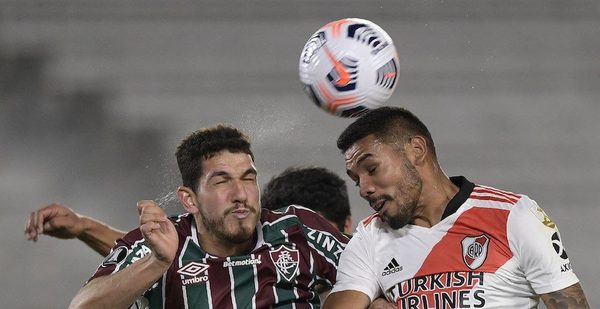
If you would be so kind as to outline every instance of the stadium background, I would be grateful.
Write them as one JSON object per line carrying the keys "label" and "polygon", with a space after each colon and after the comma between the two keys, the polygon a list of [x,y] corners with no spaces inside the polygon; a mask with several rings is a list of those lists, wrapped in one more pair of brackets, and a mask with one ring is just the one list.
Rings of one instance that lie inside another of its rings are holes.
{"label": "stadium background", "polygon": [[[345,177],[343,162],[333,142],[350,120],[329,116],[311,104],[299,87],[296,64],[303,44],[314,31],[326,22],[345,17],[362,17],[376,22],[392,36],[401,56],[400,82],[389,105],[406,106],[422,118],[432,131],[442,165],[448,175],[463,174],[473,181],[531,195],[559,225],[566,247],[593,307],[600,305],[599,224],[598,194],[600,186],[600,2],[580,0],[487,1],[475,0],[439,1],[369,1],[345,0],[249,1],[245,0],[211,1],[34,1],[0,0],[0,234],[2,274],[0,284],[1,308],[64,308],[101,259],[77,240],[63,241],[43,237],[37,244],[26,242],[22,230],[28,212],[54,201],[65,203],[80,212],[127,230],[137,227],[135,202],[141,198],[162,200],[170,213],[181,210],[169,193],[179,183],[172,152],[181,138],[197,128],[227,121],[251,133],[262,184],[289,165],[324,165]],[[349,181],[355,221],[371,213]]]}

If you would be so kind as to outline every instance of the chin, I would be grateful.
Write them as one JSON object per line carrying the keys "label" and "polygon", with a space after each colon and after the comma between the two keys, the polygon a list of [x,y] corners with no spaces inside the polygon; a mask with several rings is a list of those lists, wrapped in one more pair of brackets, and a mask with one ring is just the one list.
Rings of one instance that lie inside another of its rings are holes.
{"label": "chin", "polygon": [[254,235],[253,233],[254,229],[250,232],[243,230],[238,230],[237,233],[233,233],[229,234],[229,240],[233,243],[243,243],[252,239]]}
{"label": "chin", "polygon": [[256,227],[255,225],[248,221],[244,222],[240,222],[231,226],[227,232],[228,238],[233,242],[241,243],[251,239],[254,235]]}
{"label": "chin", "polygon": [[399,229],[405,226],[409,223],[409,218],[401,217],[389,217],[385,216],[384,218],[390,227],[395,230]]}

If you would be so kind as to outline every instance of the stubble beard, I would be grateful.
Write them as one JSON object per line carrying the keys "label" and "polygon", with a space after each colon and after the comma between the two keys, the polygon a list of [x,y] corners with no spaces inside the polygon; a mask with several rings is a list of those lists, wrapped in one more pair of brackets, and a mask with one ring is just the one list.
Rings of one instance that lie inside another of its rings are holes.
{"label": "stubble beard", "polygon": [[399,229],[411,222],[417,217],[418,205],[417,205],[422,188],[422,181],[415,167],[406,159],[405,159],[403,163],[406,174],[399,188],[400,193],[408,198],[408,200],[398,205],[398,214],[391,216],[384,216],[390,227],[395,230]]}
{"label": "stubble beard", "polygon": [[252,226],[248,227],[244,225],[244,221],[238,220],[232,224],[228,224],[225,222],[228,215],[235,208],[231,208],[226,211],[223,216],[216,218],[212,218],[200,207],[201,220],[207,231],[218,239],[224,242],[234,244],[240,244],[248,241],[252,239],[254,235],[254,233],[258,219],[257,213],[255,209],[251,207],[246,208],[251,212],[250,216],[255,216],[256,220]]}

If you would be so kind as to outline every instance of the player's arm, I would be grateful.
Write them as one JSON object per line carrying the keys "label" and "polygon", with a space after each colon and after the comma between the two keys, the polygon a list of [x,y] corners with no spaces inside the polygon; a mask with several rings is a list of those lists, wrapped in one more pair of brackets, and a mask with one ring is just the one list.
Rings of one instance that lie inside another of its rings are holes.
{"label": "player's arm", "polygon": [[[336,294],[327,306],[334,308],[367,308],[364,304],[368,304],[368,308],[368,309],[396,309],[397,307],[392,303],[388,302],[385,298],[381,297],[376,299],[371,303],[369,305],[369,300],[367,295],[361,292],[355,291],[343,291],[332,294]],[[320,294],[321,304],[324,307],[324,303],[331,293],[331,289],[325,292]],[[366,303],[365,301],[364,297],[366,297]]]}
{"label": "player's arm", "polygon": [[95,219],[77,214],[72,210],[60,204],[52,204],[31,212],[25,225],[25,234],[28,240],[37,241],[40,234],[44,234],[61,239],[68,239],[77,238],[82,241],[94,250],[103,256],[107,256],[117,239],[123,237],[125,233]]}
{"label": "player's arm", "polygon": [[124,308],[130,305],[149,288],[168,270],[176,255],[178,244],[178,236],[173,224],[167,217],[163,210],[159,208],[157,204],[151,201],[140,201],[137,206],[140,213],[140,230],[144,238],[150,247],[151,252],[147,255],[115,273],[93,279],[80,290],[72,301],[69,308]]}
{"label": "player's arm", "polygon": [[322,307],[326,299],[329,295],[331,291],[331,289],[327,289],[326,291],[320,292],[319,291],[319,296],[321,305]]}
{"label": "player's arm", "polygon": [[351,290],[343,290],[345,291],[334,292],[329,295],[325,301],[322,309],[357,309],[362,308],[360,309],[368,308],[370,304],[370,300],[368,296],[362,292]]}
{"label": "player's arm", "polygon": [[377,308],[386,308],[376,306],[385,304],[377,299],[381,293],[379,285],[377,281],[377,277],[373,270],[374,265],[371,232],[366,230],[363,223],[359,223],[357,230],[352,239],[348,243],[340,258],[337,275],[336,282],[331,293],[326,300],[323,308],[368,308],[371,304],[372,300],[377,300],[372,304]]}
{"label": "player's arm", "polygon": [[590,308],[585,296],[582,288],[580,284],[578,283],[561,290],[545,294],[540,295],[545,304],[548,309],[573,309],[577,308],[588,309]]}
{"label": "player's arm", "polygon": [[347,290],[343,291],[332,293],[328,296],[326,302],[323,307],[324,309],[331,308],[358,308],[381,309],[393,309],[398,308],[392,303],[388,302],[385,298],[381,297],[376,299],[371,303],[369,297],[365,294],[361,292],[351,290]]}
{"label": "player's arm", "polygon": [[76,237],[104,257],[109,254],[117,239],[122,238],[125,234],[125,232],[116,229],[106,224],[96,220],[94,218],[82,216],[81,218],[84,227],[81,233]]}
{"label": "player's arm", "polygon": [[161,261],[152,253],[132,264],[123,270],[107,276],[99,277],[88,282],[76,295],[68,308],[126,308],[132,304],[141,295],[148,289],[166,272],[171,263]]}
{"label": "player's arm", "polygon": [[560,308],[589,308],[582,288],[571,266],[571,262],[563,245],[557,226],[543,210],[531,199],[524,197],[521,205],[517,205],[510,213],[507,226],[508,230],[507,234],[511,249],[518,259],[520,266],[531,286],[549,309]]}
{"label": "player's arm", "polygon": [[369,309],[397,309],[397,306],[389,301],[383,297],[380,297],[376,299],[370,304]]}

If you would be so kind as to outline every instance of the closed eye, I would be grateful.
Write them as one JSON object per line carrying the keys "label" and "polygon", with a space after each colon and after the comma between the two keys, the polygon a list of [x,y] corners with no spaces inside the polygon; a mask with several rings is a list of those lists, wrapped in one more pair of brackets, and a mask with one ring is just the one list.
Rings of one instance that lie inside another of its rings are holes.
{"label": "closed eye", "polygon": [[230,180],[225,178],[224,178],[222,179],[217,180],[214,182],[217,186],[219,184],[223,184],[228,182]]}
{"label": "closed eye", "polygon": [[367,170],[369,175],[373,175],[375,172],[377,168],[375,165],[374,167],[372,167]]}
{"label": "closed eye", "polygon": [[247,181],[256,182],[257,178],[257,174],[256,170],[252,168],[253,169],[248,169],[242,176],[242,180],[245,181]]}

